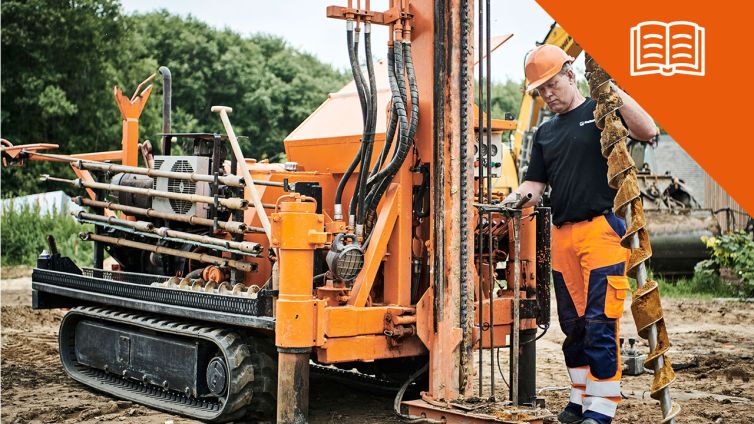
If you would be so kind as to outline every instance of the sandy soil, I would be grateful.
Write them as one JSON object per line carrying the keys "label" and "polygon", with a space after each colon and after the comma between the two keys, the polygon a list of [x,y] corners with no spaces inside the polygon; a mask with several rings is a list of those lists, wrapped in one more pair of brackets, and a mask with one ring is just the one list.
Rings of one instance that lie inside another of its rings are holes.
{"label": "sandy soil", "polygon": [[[189,423],[194,421],[172,416],[129,402],[115,400],[86,388],[67,377],[60,366],[57,354],[57,327],[64,312],[55,310],[33,311],[30,307],[30,279],[27,271],[4,273],[2,283],[2,343],[1,362],[2,408],[0,419],[3,423],[90,423],[111,422],[134,423]],[[680,372],[671,392],[683,408],[678,423],[754,423],[754,304],[727,300],[686,300],[675,299],[663,301],[673,344],[669,354],[674,363],[686,363],[694,366]],[[399,422],[391,413],[392,399],[350,389],[325,381],[313,381],[311,389],[310,418],[313,423],[356,422],[380,423]],[[557,411],[568,401],[567,378],[559,346],[564,337],[554,321],[552,328],[538,343],[538,386],[550,410]],[[656,423],[661,416],[659,404],[647,395],[652,376],[645,374],[640,377],[624,377],[623,392],[626,397],[619,408],[615,423]],[[635,336],[636,332],[629,311],[622,319],[622,331],[626,337]],[[496,395],[503,399],[507,391],[498,374]],[[507,352],[501,352],[502,370],[507,369]],[[489,373],[489,356],[485,354],[485,372]]]}

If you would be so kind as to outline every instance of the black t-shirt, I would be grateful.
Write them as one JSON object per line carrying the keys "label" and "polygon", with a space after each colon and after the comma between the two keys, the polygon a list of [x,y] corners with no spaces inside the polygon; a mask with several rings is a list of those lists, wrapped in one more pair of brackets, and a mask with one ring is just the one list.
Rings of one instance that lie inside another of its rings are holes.
{"label": "black t-shirt", "polygon": [[525,180],[547,183],[551,186],[551,202],[554,224],[559,225],[566,222],[578,222],[597,216],[612,208],[616,191],[607,185],[607,160],[601,155],[600,139],[601,131],[596,127],[593,114],[597,102],[588,97],[580,106],[566,113],[557,115],[540,126],[535,135]]}

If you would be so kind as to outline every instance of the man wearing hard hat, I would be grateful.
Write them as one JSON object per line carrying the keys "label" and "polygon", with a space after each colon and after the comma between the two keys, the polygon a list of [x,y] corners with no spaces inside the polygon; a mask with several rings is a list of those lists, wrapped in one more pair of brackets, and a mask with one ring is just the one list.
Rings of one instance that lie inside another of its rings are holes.
{"label": "man wearing hard hat", "polygon": [[[607,185],[607,160],[601,155],[600,134],[594,119],[595,101],[582,95],[577,87],[575,74],[571,66],[574,58],[558,47],[544,44],[533,50],[526,59],[525,70],[528,92],[535,91],[556,115],[540,126],[535,135],[525,181],[502,202],[507,205],[516,204],[517,194],[533,193],[533,197],[525,206],[537,205],[547,185],[551,186],[551,204],[553,216],[552,245],[552,272],[560,326],[566,337],[563,347],[566,365],[572,382],[570,402],[557,418],[563,423],[602,424],[611,422],[621,398],[620,386],[621,370],[619,339],[619,320],[623,313],[623,305],[629,286],[624,267],[630,252],[619,244],[626,230],[624,221],[612,213],[612,206],[616,191]],[[652,119],[631,97],[616,87],[624,103],[618,112],[628,129],[631,137],[638,140],[651,140],[658,132]]]}

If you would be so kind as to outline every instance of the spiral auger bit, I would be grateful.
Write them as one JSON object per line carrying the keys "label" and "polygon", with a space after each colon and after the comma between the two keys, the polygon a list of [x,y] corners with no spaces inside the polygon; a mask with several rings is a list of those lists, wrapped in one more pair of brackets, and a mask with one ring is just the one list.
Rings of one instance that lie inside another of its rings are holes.
{"label": "spiral auger bit", "polygon": [[597,103],[594,114],[596,126],[601,130],[601,150],[608,163],[608,184],[617,191],[613,207],[616,214],[626,220],[627,230],[621,241],[622,245],[631,250],[626,270],[636,276],[637,288],[632,294],[632,314],[640,337],[649,340],[650,352],[644,363],[645,367],[655,370],[651,388],[651,397],[660,401],[663,414],[662,423],[675,423],[675,418],[680,411],[680,406],[670,398],[669,387],[675,379],[675,374],[666,355],[670,344],[660,300],[659,287],[655,281],[647,280],[646,266],[645,262],[653,255],[646,224],[640,189],[637,181],[635,165],[626,146],[628,131],[616,112],[623,104],[621,98],[611,82],[611,77],[587,53],[586,58],[587,77],[591,96]]}

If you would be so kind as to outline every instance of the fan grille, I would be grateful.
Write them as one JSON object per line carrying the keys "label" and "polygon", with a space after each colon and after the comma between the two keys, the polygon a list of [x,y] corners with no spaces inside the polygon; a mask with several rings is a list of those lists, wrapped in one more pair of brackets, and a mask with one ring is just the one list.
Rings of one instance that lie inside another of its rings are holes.
{"label": "fan grille", "polygon": [[[168,191],[174,193],[195,194],[196,190],[196,184],[192,181],[188,180],[176,179],[168,179]],[[170,199],[170,205],[174,212],[178,214],[186,214],[191,210],[193,203],[186,200],[180,200]],[[174,172],[192,173],[195,171],[187,160],[177,160],[170,169]]]}

